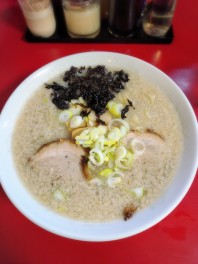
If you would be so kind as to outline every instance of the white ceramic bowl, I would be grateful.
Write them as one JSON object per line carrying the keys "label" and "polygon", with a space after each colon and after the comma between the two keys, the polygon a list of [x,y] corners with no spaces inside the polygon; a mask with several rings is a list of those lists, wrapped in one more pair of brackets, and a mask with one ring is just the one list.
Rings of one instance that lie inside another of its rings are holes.
{"label": "white ceramic bowl", "polygon": [[[86,53],[82,53],[62,58],[50,63],[36,71],[21,83],[10,97],[3,110],[0,119],[0,167],[1,183],[7,195],[14,205],[28,218],[36,224],[49,231],[62,236],[75,239],[89,241],[105,241],[114,240],[134,235],[143,231],[149,228],[157,223],[165,217],[178,205],[189,189],[192,183],[196,173],[198,157],[198,140],[197,123],[196,118],[190,104],[180,89],[171,79],[158,69],[143,61],[133,57],[116,53],[106,52],[90,52]],[[135,214],[133,218],[125,222],[122,220],[103,224],[88,223],[71,220],[56,214],[40,204],[34,199],[26,189],[17,174],[13,161],[11,149],[12,137],[13,130],[22,107],[26,101],[40,85],[72,66],[93,65],[98,64],[112,67],[117,66],[124,69],[134,69],[145,78],[158,85],[171,100],[179,114],[183,126],[184,136],[184,152],[182,157],[181,164],[173,181],[165,193],[151,206]]]}

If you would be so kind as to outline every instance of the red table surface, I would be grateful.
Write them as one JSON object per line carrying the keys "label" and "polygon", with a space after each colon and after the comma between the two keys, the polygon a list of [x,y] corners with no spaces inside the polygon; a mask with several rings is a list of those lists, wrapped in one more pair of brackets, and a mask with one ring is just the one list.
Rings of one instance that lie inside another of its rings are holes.
{"label": "red table surface", "polygon": [[[95,243],[78,241],[60,237],[44,230],[32,223],[19,212],[8,199],[0,186],[0,263],[107,263],[168,263],[191,264],[198,263],[198,178],[196,177],[188,193],[177,208],[168,216],[152,228],[132,237],[116,241]],[[198,0],[178,0],[173,23],[175,36],[172,44],[107,44],[77,44],[57,43],[53,44],[33,43],[27,43],[23,38],[26,26],[23,17],[16,0],[0,0],[0,110],[2,109],[9,96],[22,81],[34,71],[47,63],[64,56],[81,52],[92,51],[107,51],[118,52],[140,58],[152,64],[162,70],[176,82],[187,96],[192,105],[198,117],[198,22],[197,18]]]}

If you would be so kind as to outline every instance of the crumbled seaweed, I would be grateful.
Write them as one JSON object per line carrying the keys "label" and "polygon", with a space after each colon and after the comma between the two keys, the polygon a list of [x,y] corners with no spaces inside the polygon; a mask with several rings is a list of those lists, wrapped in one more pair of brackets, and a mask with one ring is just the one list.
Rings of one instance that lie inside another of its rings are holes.
{"label": "crumbled seaweed", "polygon": [[129,110],[129,107],[132,107],[134,110],[135,108],[130,100],[128,98],[128,104],[122,109],[121,114],[121,118],[124,119],[126,118],[126,114]]}
{"label": "crumbled seaweed", "polygon": [[52,102],[60,109],[68,109],[70,105],[67,101],[63,99],[58,97],[59,96],[55,96],[52,98]]}
{"label": "crumbled seaweed", "polygon": [[88,111],[84,110],[82,111],[81,111],[80,115],[81,117],[85,117],[89,115],[91,111],[91,110]]}
{"label": "crumbled seaweed", "polygon": [[69,70],[65,72],[63,77],[64,85],[61,85],[55,82],[45,85],[47,89],[52,89],[51,98],[52,96],[52,102],[60,109],[68,109],[70,106],[70,101],[73,99],[77,99],[81,97],[86,101],[87,107],[95,111],[96,115],[99,116],[106,111],[106,106],[109,101],[115,98],[116,93],[117,93],[124,89],[126,82],[129,82],[128,74],[122,70],[113,72],[107,70],[105,66],[99,65],[95,67],[87,67],[89,68],[81,67],[77,68],[72,66]]}
{"label": "crumbled seaweed", "polygon": [[101,120],[98,115],[96,122],[97,120],[97,123],[102,125],[106,125],[106,123],[102,120]]}

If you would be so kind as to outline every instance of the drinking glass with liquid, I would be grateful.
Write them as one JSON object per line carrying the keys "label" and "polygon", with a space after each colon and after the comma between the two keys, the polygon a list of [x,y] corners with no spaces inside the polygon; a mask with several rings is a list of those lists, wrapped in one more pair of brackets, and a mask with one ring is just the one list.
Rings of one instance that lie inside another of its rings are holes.
{"label": "drinking glass with liquid", "polygon": [[165,35],[167,33],[171,26],[176,4],[176,0],[152,0],[152,2],[148,4],[147,8],[145,10],[144,15],[142,20],[143,28],[144,32],[150,36],[161,37]]}

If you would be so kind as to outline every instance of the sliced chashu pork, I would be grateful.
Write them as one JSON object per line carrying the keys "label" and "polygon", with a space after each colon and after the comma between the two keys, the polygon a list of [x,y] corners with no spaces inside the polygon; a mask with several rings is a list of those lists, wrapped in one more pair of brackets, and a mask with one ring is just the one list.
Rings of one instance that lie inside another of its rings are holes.
{"label": "sliced chashu pork", "polygon": [[[57,169],[66,176],[71,175],[80,177],[85,176],[86,179],[92,179],[87,166],[87,154],[86,150],[69,140],[65,140],[61,139],[61,140],[46,144],[41,147],[38,151],[30,160],[31,166],[35,167],[44,168],[53,168]],[[165,140],[159,135],[152,131],[143,132],[131,131],[121,140],[127,148],[131,148],[135,151],[135,155],[139,156],[143,156],[142,154],[158,155],[157,154],[165,149]]]}
{"label": "sliced chashu pork", "polygon": [[86,157],[87,153],[82,147],[78,147],[76,144],[71,141],[67,140],[62,140],[61,138],[61,140],[46,144],[41,147],[38,151],[30,160],[31,166],[34,167],[41,168],[39,169],[53,168],[59,171],[61,175],[65,175],[65,176],[69,175],[78,176],[82,177],[83,173],[82,164],[82,157]]}
{"label": "sliced chashu pork", "polygon": [[[166,146],[165,141],[163,137],[151,130],[147,130],[146,132],[131,131],[121,140],[127,149],[131,149],[134,151],[135,157],[136,159],[137,157],[141,159],[141,161],[145,160],[146,156],[146,160],[150,160],[150,162],[153,158],[155,161],[156,154],[157,156],[159,155],[166,150]],[[83,169],[84,175],[87,180],[89,180],[93,178],[90,172],[86,162],[84,162],[83,165]]]}
{"label": "sliced chashu pork", "polygon": [[137,156],[141,156],[146,153],[155,154],[159,153],[160,151],[164,151],[166,148],[166,146],[164,138],[158,134],[151,130],[147,130],[149,131],[142,132],[132,131],[127,134],[122,140],[122,141],[127,148],[131,148]]}

